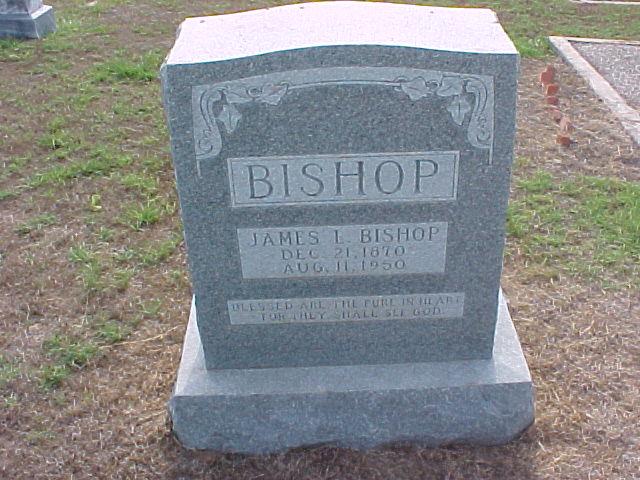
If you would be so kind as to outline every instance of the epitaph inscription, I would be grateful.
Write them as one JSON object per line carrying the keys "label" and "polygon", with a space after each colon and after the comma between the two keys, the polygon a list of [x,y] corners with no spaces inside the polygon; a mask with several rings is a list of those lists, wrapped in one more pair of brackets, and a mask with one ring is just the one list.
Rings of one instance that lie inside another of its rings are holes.
{"label": "epitaph inscription", "polygon": [[237,230],[243,278],[284,278],[338,276],[394,275],[425,273],[443,273],[445,269],[447,222],[297,227],[261,228],[245,228]]}
{"label": "epitaph inscription", "polygon": [[277,157],[232,158],[228,160],[228,166],[232,206],[254,206],[340,203],[355,203],[389,201],[432,201],[455,200],[457,191],[459,152],[447,151],[441,152],[316,155]]}
{"label": "epitaph inscription", "polygon": [[358,296],[323,298],[272,299],[252,300],[228,300],[229,317],[231,325],[286,323],[306,323],[329,322],[431,319],[463,317],[464,293],[444,293],[440,294],[423,294]]}

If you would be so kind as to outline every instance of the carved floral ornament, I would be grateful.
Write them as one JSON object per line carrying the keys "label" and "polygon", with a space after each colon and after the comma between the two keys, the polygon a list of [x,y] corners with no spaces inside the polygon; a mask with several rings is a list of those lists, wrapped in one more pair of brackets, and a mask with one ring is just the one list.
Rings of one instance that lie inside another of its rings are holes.
{"label": "carved floral ornament", "polygon": [[407,96],[413,101],[426,100],[434,96],[451,98],[446,108],[456,126],[467,128],[467,138],[474,147],[491,151],[493,139],[493,77],[413,69],[361,67],[337,68],[294,71],[248,78],[231,82],[193,87],[194,140],[199,174],[201,161],[216,158],[223,146],[222,129],[228,135],[232,135],[242,119],[243,111],[253,105],[261,103],[277,107],[285,95],[294,90],[331,85],[380,85],[387,86]]}

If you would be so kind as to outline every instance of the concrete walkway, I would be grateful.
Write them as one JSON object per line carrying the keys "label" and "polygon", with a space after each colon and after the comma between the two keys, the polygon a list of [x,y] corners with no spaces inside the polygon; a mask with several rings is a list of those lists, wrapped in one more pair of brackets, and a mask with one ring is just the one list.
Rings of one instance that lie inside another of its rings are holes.
{"label": "concrete walkway", "polygon": [[568,37],[549,37],[551,44],[567,63],[574,67],[577,72],[586,79],[597,94],[620,120],[625,129],[639,146],[640,144],[640,42]]}

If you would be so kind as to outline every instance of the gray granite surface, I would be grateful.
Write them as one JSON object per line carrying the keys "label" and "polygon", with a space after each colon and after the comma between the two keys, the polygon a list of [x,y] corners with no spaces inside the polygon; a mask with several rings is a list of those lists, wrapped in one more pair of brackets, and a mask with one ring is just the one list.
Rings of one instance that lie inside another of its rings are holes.
{"label": "gray granite surface", "polygon": [[516,55],[517,51],[499,23],[494,12],[488,9],[448,8],[387,3],[336,1],[305,3],[238,13],[231,15],[188,18],[181,25],[182,32],[168,58],[168,64],[186,64],[223,61],[281,51],[335,45],[382,45],[467,53]]}
{"label": "gray granite surface", "polygon": [[596,69],[633,108],[640,110],[640,44],[606,43],[593,43],[572,41],[571,45]]}
{"label": "gray granite surface", "polygon": [[188,448],[250,453],[268,453],[306,445],[331,444],[355,448],[365,448],[396,442],[415,442],[429,446],[460,443],[495,445],[508,442],[532,423],[534,417],[533,388],[526,363],[504,299],[501,299],[492,358],[488,360],[353,366],[229,370],[207,370],[197,327],[196,309],[193,305],[183,348],[183,356],[170,406],[174,429],[180,442]]}
{"label": "gray granite surface", "polygon": [[56,27],[53,9],[51,6],[43,5],[41,0],[0,0],[0,38],[41,38],[50,33],[55,31]]}
{"label": "gray granite surface", "polygon": [[162,82],[201,339],[207,367],[219,369],[408,363],[490,358],[494,340],[514,133],[518,54],[489,10],[449,9],[377,3],[323,2],[224,16],[189,19],[183,23],[173,49],[162,69]]}
{"label": "gray granite surface", "polygon": [[0,14],[19,13],[31,13],[37,10],[42,7],[42,0],[0,0]]}

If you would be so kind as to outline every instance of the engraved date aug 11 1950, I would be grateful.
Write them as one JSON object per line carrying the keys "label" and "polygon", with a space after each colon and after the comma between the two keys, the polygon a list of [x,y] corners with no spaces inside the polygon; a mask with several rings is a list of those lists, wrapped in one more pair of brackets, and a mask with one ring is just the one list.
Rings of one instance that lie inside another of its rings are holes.
{"label": "engraved date aug 11 1950", "polygon": [[259,228],[237,229],[243,278],[279,278],[321,276],[362,275],[389,275],[444,272],[447,229],[447,222],[371,225],[356,225],[278,228]]}

